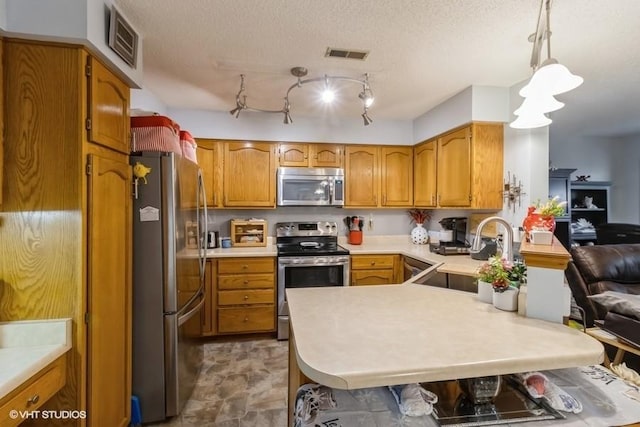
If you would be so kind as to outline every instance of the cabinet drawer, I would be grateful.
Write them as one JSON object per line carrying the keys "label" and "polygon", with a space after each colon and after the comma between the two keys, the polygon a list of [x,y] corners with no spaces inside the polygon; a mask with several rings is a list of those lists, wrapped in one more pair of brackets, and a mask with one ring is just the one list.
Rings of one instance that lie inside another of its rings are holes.
{"label": "cabinet drawer", "polygon": [[275,330],[275,305],[262,307],[232,308],[218,308],[218,328],[220,333],[256,332],[265,331],[271,331]]}
{"label": "cabinet drawer", "polygon": [[384,270],[382,269],[378,269],[374,270],[357,270],[351,272],[351,286],[364,285],[381,285],[394,284],[394,277],[393,270],[389,269]]}
{"label": "cabinet drawer", "polygon": [[218,276],[218,289],[247,289],[264,288],[275,289],[275,277],[273,273],[269,274],[254,274]]}
{"label": "cabinet drawer", "polygon": [[218,259],[218,274],[234,274],[257,273],[271,273],[275,272],[275,262],[274,258],[268,257],[263,258],[234,258]]}
{"label": "cabinet drawer", "polygon": [[12,427],[19,424],[24,420],[19,417],[16,419],[9,418],[9,414],[11,410],[22,411],[34,411],[40,407],[64,386],[66,379],[66,360],[65,356],[61,356],[44,369],[44,373],[40,373],[36,374],[36,378],[28,380],[29,384],[24,388],[12,397],[9,397],[0,407],[0,426]]}
{"label": "cabinet drawer", "polygon": [[369,255],[365,256],[351,256],[351,270],[366,269],[393,269],[396,255]]}
{"label": "cabinet drawer", "polygon": [[222,291],[218,293],[218,303],[220,306],[229,305],[256,304],[274,304],[275,302],[273,289],[266,289],[264,290],[236,290]]}

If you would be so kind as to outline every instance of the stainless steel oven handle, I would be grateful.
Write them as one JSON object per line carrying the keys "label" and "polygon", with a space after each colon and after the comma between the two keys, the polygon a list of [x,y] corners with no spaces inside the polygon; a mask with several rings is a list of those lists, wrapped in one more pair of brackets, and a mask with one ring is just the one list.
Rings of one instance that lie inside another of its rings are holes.
{"label": "stainless steel oven handle", "polygon": [[318,266],[329,265],[343,265],[349,263],[349,257],[341,256],[334,257],[330,256],[312,256],[308,257],[278,258],[278,265],[314,265]]}

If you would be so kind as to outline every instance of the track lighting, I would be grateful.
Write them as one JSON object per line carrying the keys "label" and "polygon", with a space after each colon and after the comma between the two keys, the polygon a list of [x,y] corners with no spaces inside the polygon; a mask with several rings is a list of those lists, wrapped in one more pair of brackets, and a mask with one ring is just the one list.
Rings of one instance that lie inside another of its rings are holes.
{"label": "track lighting", "polygon": [[368,115],[368,109],[365,107],[363,114],[361,115],[364,121],[364,126],[368,126],[369,124],[373,122],[373,121]]}
{"label": "track lighting", "polygon": [[[573,74],[563,65],[559,64],[557,60],[551,57],[551,40],[550,19],[551,0],[542,0],[538,17],[536,32],[530,36],[529,40],[533,42],[533,47],[530,65],[535,71],[528,84],[521,89],[519,94],[525,98],[522,105],[513,113],[519,117],[509,127],[523,129],[545,126],[553,122],[543,114],[563,108],[563,103],[557,101],[553,96],[575,89],[583,83],[583,78]],[[547,45],[547,59],[540,63],[540,54],[545,40]]]}
{"label": "track lighting", "polygon": [[373,103],[374,97],[368,81],[369,75],[365,74],[363,79],[340,76],[332,76],[326,75],[322,77],[303,79],[309,71],[303,67],[294,67],[290,71],[293,76],[297,77],[297,82],[290,86],[286,93],[284,107],[280,110],[271,110],[249,107],[246,100],[244,80],[245,76],[241,74],[241,80],[240,89],[236,95],[236,106],[229,112],[237,118],[242,110],[270,113],[280,113],[284,114],[283,124],[289,124],[293,122],[290,114],[289,93],[295,88],[299,88],[306,84],[324,81],[324,90],[322,94],[322,98],[324,102],[330,102],[334,100],[336,95],[334,90],[331,86],[331,82],[336,81],[344,81],[356,83],[362,85],[363,91],[357,96],[363,101],[364,111],[362,115],[365,127],[374,121],[368,115],[368,109]]}

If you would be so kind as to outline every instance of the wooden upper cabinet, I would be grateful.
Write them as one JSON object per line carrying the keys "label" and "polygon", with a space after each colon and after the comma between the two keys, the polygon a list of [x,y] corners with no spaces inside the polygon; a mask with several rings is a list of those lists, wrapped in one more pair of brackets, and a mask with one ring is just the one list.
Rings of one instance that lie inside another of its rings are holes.
{"label": "wooden upper cabinet", "polygon": [[281,143],[279,146],[279,166],[296,167],[305,167],[309,166],[309,145],[305,143]]}
{"label": "wooden upper cabinet", "polygon": [[196,139],[197,146],[196,153],[198,164],[202,171],[206,195],[206,203],[208,207],[222,207],[221,162],[218,160],[220,156],[220,146],[218,141],[207,139]]}
{"label": "wooden upper cabinet", "polygon": [[89,56],[87,60],[87,70],[89,81],[88,95],[89,99],[89,109],[86,124],[90,141],[126,154],[130,152],[129,140],[130,128],[129,108],[130,90],[124,83],[97,60]]}
{"label": "wooden upper cabinet", "polygon": [[279,166],[296,167],[330,167],[339,168],[343,167],[344,161],[344,146],[336,144],[292,143],[279,143]]}
{"label": "wooden upper cabinet", "polygon": [[385,146],[381,148],[381,167],[380,171],[381,193],[381,206],[390,207],[409,207],[413,206],[413,151],[412,147],[404,146]]}
{"label": "wooden upper cabinet", "polygon": [[504,148],[504,125],[500,123],[474,123],[471,125],[472,133],[471,145],[472,149],[472,202],[471,207],[481,209],[494,209],[498,210],[503,208]]}
{"label": "wooden upper cabinet", "polygon": [[465,207],[477,209],[502,209],[503,163],[503,125],[499,123],[473,123],[438,138],[437,157],[437,179],[438,207]]}
{"label": "wooden upper cabinet", "polygon": [[438,202],[439,206],[453,207],[467,207],[471,206],[471,127],[466,127],[441,136],[438,140],[437,174],[438,192]]}
{"label": "wooden upper cabinet", "polygon": [[414,149],[414,205],[418,207],[424,207],[431,208],[436,206],[436,202],[437,188],[436,184],[437,180],[437,139],[433,139],[417,145]]}
{"label": "wooden upper cabinet", "polygon": [[309,152],[310,166],[315,167],[325,167],[342,168],[344,164],[344,146],[337,144],[309,144]]}
{"label": "wooden upper cabinet", "polygon": [[224,207],[256,207],[275,208],[276,202],[275,191],[276,185],[275,181],[276,145],[271,143],[242,141],[235,142],[227,141],[224,145],[223,185]]}
{"label": "wooden upper cabinet", "polygon": [[345,149],[345,182],[346,186],[345,195],[345,206],[350,207],[377,207],[379,199],[379,162],[380,164],[379,146],[355,145],[347,145]]}

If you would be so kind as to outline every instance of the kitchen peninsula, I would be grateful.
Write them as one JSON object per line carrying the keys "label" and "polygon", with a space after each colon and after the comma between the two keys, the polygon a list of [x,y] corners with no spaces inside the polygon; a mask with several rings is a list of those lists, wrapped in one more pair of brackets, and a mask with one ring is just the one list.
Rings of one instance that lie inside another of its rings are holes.
{"label": "kitchen peninsula", "polygon": [[598,364],[603,361],[603,346],[587,335],[563,325],[519,316],[514,313],[500,311],[489,305],[477,301],[474,294],[453,290],[410,284],[386,286],[291,289],[287,291],[291,323],[289,385],[289,403],[293,404],[298,385],[310,381],[341,389],[351,389],[417,382],[426,382]]}

